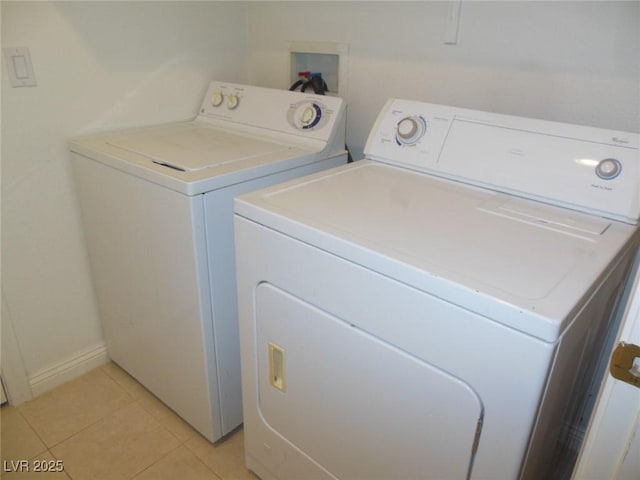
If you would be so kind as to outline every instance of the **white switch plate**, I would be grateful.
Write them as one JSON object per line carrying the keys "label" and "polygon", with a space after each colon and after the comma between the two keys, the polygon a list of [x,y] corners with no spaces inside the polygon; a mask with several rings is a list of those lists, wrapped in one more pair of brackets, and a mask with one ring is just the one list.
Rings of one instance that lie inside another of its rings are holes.
{"label": "white switch plate", "polygon": [[26,47],[4,47],[3,51],[5,63],[7,67],[12,87],[36,86],[37,85],[31,61],[29,49]]}

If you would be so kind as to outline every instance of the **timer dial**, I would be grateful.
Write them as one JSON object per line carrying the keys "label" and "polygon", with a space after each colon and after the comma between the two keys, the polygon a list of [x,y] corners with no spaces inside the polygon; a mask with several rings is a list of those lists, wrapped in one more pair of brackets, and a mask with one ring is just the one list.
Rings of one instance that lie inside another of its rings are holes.
{"label": "timer dial", "polygon": [[396,130],[396,140],[399,145],[412,145],[419,141],[426,132],[426,121],[420,116],[410,116],[402,119],[397,123]]}
{"label": "timer dial", "polygon": [[291,126],[300,131],[306,132],[310,132],[315,130],[322,129],[331,118],[332,111],[326,108],[325,105],[314,99],[306,99],[290,105],[287,115],[287,120]]}
{"label": "timer dial", "polygon": [[323,111],[320,105],[314,102],[305,102],[296,106],[294,116],[294,124],[299,128],[303,130],[308,130],[312,129],[318,125],[322,119],[323,115]]}
{"label": "timer dial", "polygon": [[311,107],[311,105],[305,107],[301,113],[300,118],[300,122],[304,125],[308,125],[312,123],[316,116],[316,112],[312,105]]}

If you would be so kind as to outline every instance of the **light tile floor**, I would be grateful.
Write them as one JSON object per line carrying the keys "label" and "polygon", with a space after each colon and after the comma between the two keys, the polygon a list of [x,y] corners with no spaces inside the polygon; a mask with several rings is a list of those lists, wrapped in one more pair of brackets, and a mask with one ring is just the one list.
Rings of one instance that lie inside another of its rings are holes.
{"label": "light tile floor", "polygon": [[[239,429],[222,442],[211,444],[125,372],[112,362],[17,407],[5,406],[0,413],[2,467],[0,473],[1,479],[84,480],[257,480],[244,466],[243,431]],[[34,471],[38,468],[55,470],[46,473]],[[62,465],[64,471],[56,471]]]}

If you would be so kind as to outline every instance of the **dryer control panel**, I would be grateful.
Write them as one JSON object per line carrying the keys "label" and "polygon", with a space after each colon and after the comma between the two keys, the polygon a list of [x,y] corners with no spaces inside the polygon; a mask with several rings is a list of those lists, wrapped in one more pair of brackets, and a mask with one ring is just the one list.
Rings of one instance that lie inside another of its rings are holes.
{"label": "dryer control panel", "polygon": [[367,141],[364,154],[370,159],[393,164],[462,182],[509,193],[636,224],[640,216],[640,155],[638,134],[506,115],[414,101],[390,99],[381,111]]}
{"label": "dryer control panel", "polygon": [[341,98],[237,84],[220,82],[212,82],[202,104],[198,118],[205,120],[217,119],[275,131],[328,141],[336,126],[344,120],[344,103]]}

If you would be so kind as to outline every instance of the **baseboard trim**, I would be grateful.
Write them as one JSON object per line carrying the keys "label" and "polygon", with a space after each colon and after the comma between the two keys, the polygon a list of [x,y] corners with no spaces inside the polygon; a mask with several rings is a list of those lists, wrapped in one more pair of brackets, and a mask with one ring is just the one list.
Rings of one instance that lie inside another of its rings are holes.
{"label": "baseboard trim", "polygon": [[72,356],[33,375],[29,376],[29,382],[32,392],[34,398],[68,381],[78,377],[91,370],[109,362],[106,346],[103,342],[87,349],[83,350]]}

